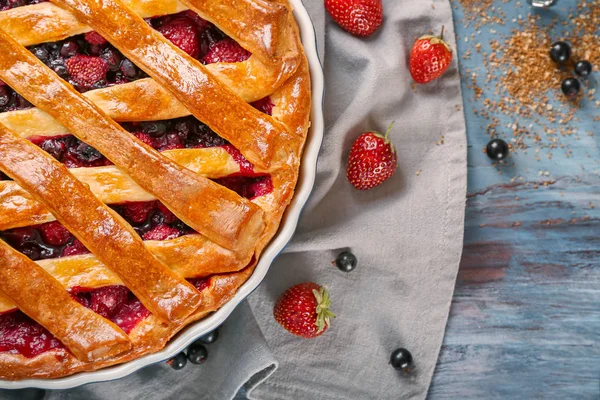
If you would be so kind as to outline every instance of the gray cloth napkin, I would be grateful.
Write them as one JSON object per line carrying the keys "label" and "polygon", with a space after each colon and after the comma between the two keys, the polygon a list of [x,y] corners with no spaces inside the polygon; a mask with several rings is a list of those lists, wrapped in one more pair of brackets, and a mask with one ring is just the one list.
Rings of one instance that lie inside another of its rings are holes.
{"label": "gray cloth napkin", "polygon": [[[344,32],[325,13],[322,0],[303,0],[313,19],[326,75],[326,128],[315,189],[303,214],[295,238],[275,262],[261,287],[224,322],[219,340],[209,347],[209,360],[202,366],[188,365],[183,371],[173,371],[162,363],[115,382],[92,384],[70,391],[17,391],[0,393],[3,398],[85,399],[229,399],[233,398],[268,399],[425,399],[440,349],[461,254],[466,186],[466,136],[456,59],[441,80],[412,89],[406,60],[416,37],[445,27],[447,41],[455,48],[451,9],[448,0],[384,0],[385,20],[379,32],[367,39],[355,38]],[[317,339],[305,340],[292,336],[274,322],[271,310],[276,299],[288,286],[305,281],[314,281],[329,288],[336,317],[330,330]],[[397,122],[390,136],[398,149],[399,165],[396,175],[383,185],[366,193],[353,189],[345,178],[345,161],[352,141],[367,129],[385,130],[392,121]],[[389,354],[397,347],[407,347],[415,358],[415,368],[408,377],[388,366]],[[330,263],[343,249],[351,249],[360,259],[356,270],[346,275]]]}

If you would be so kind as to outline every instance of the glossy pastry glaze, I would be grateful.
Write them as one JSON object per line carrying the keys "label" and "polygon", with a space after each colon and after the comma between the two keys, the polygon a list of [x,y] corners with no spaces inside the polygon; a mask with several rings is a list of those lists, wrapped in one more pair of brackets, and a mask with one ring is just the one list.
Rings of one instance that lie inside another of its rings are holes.
{"label": "glossy pastry glaze", "polygon": [[[56,218],[105,264],[122,279],[151,312],[169,321],[181,321],[191,314],[200,304],[196,291],[182,278],[156,259],[146,248],[139,237],[128,224],[94,196],[83,184],[70,174],[66,168],[30,142],[0,126],[0,154],[10,154],[10,157],[0,159],[0,167],[22,187],[46,206]],[[0,256],[0,263],[5,264],[11,263]]]}
{"label": "glossy pastry glaze", "polygon": [[[14,352],[0,352],[0,375],[5,379],[21,379],[29,377],[51,378],[121,363],[161,349],[174,334],[188,324],[207,315],[229,300],[250,275],[262,250],[277,231],[282,215],[293,196],[302,151],[309,123],[310,103],[310,81],[307,64],[302,52],[296,25],[286,1],[269,2],[256,0],[228,1],[186,1],[184,5],[174,2],[149,0],[142,2],[124,2],[131,8],[125,12],[139,29],[139,20],[131,11],[144,17],[191,8],[204,18],[211,21],[254,54],[247,61],[235,63],[218,63],[203,67],[152,32],[153,53],[134,56],[138,48],[133,48],[127,56],[141,67],[146,56],[147,70],[153,77],[126,84],[88,92],[83,96],[68,92],[78,105],[93,108],[94,118],[87,114],[78,118],[82,125],[78,128],[71,118],[65,117],[36,98],[38,94],[5,76],[0,77],[41,108],[0,114],[0,122],[14,131],[12,135],[28,138],[41,135],[51,137],[72,133],[90,142],[90,132],[83,130],[83,122],[91,118],[102,121],[114,131],[121,129],[107,117],[120,121],[143,121],[174,118],[197,113],[186,109],[198,106],[187,97],[205,89],[202,85],[193,87],[185,98],[173,89],[183,85],[179,79],[172,85],[159,78],[171,78],[168,64],[156,62],[156,49],[183,60],[195,68],[187,71],[195,76],[212,76],[215,93],[234,97],[236,107],[221,109],[233,127],[248,127],[250,137],[261,139],[254,144],[236,146],[244,156],[256,161],[251,174],[268,174],[272,189],[247,201],[238,196],[234,200],[260,210],[264,227],[260,232],[240,234],[248,242],[254,256],[252,261],[231,246],[221,247],[207,235],[193,234],[165,241],[145,241],[142,246],[178,279],[208,277],[199,289],[199,306],[183,321],[160,317],[160,313],[154,313],[142,319],[127,335],[134,348],[120,355],[98,356],[92,360],[72,350],[64,336],[56,335],[68,348],[57,347],[30,358]],[[80,15],[81,23],[68,7],[63,9],[49,2],[0,12],[0,29],[7,29],[12,37],[27,45],[60,39],[89,30],[88,24],[100,31],[104,25]],[[118,204],[124,201],[150,201],[158,198],[171,209],[177,199],[167,198],[154,187],[135,179],[136,171],[130,171],[125,160],[111,154],[112,149],[94,145],[117,166],[78,168],[69,171],[74,181],[89,185],[88,194],[107,204]],[[100,288],[131,283],[114,271],[91,244],[92,253],[28,262],[67,289]],[[248,174],[247,162],[240,163],[239,156],[223,147],[171,150],[161,153],[141,147],[162,162],[172,162],[179,169],[192,172],[195,178],[203,176],[225,183],[231,174]],[[38,224],[61,216],[22,181],[0,181],[0,230]],[[254,101],[267,96],[274,105],[271,117],[256,113],[243,101]],[[15,298],[3,293],[0,297],[0,314],[18,307],[27,313]],[[27,39],[26,30],[15,34],[22,22],[35,20],[39,29]],[[215,202],[198,202],[189,205],[198,214],[208,215]],[[107,6],[117,14],[122,15],[124,5],[117,1],[100,1],[93,4]],[[262,39],[260,25],[271,25],[275,34],[270,42]],[[234,122],[249,115],[260,129]],[[106,36],[115,46],[125,48],[128,40]],[[69,224],[68,229],[75,234],[81,228],[78,224]],[[178,180],[170,180],[170,187],[179,193]],[[61,1],[56,4],[78,6],[78,1]],[[128,132],[121,140],[136,143]],[[44,23],[48,18],[60,20],[57,24]],[[40,65],[28,71],[39,74]],[[102,15],[102,10],[95,9],[91,15]],[[45,326],[40,317],[30,314]],[[11,43],[9,48],[12,53],[16,46]],[[248,222],[239,225],[247,230]],[[217,212],[224,212],[219,204]]]}

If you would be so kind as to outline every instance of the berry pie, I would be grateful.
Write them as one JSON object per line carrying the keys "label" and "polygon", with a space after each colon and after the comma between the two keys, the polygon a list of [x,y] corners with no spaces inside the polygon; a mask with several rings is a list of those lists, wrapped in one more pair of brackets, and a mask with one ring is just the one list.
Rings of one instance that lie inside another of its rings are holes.
{"label": "berry pie", "polygon": [[220,308],[252,274],[258,258],[278,229],[283,213],[293,196],[310,117],[310,77],[297,26],[288,0],[0,0],[0,379],[54,378],[122,363],[159,350],[182,328]]}

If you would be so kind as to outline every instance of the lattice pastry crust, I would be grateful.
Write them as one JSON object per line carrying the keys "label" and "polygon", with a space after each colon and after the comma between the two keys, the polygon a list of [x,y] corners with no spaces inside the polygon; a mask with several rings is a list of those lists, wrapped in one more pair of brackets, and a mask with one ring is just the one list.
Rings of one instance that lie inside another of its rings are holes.
{"label": "lattice pastry crust", "polygon": [[[122,363],[161,349],[178,330],[214,311],[228,301],[252,273],[261,252],[277,230],[282,216],[294,193],[302,151],[308,129],[311,102],[309,71],[288,0],[54,0],[0,12],[0,79],[33,104],[37,108],[0,113],[0,169],[13,180],[0,180],[0,231],[57,220],[92,252],[88,254],[32,261],[0,240],[0,313],[17,308],[50,331],[65,346],[30,358],[13,352],[0,352],[0,375],[1,379],[52,378]],[[132,82],[80,93],[37,59],[24,47],[60,40],[95,30],[150,77]],[[191,9],[253,54],[244,62],[203,65],[182,51],[146,23],[143,18],[172,14]],[[167,120],[192,115],[232,144],[226,147],[169,150],[159,153],[123,129],[118,122]],[[118,326],[75,301],[67,290],[75,287],[98,288],[110,285],[126,285],[151,313],[127,335]],[[107,205],[158,200],[197,233],[163,241],[142,241],[129,224]],[[68,169],[27,139],[72,134],[99,151],[115,165]],[[239,153],[252,164],[255,173],[270,174],[274,188],[269,194],[248,200],[212,180],[243,173],[235,155]],[[272,116],[260,112],[247,103],[268,97],[274,105]],[[199,291],[185,279],[210,277],[208,287]]]}

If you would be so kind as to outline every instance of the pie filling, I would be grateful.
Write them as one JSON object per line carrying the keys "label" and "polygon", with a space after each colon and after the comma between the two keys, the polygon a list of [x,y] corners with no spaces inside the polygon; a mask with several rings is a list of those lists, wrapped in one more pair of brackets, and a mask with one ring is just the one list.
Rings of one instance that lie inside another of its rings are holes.
{"label": "pie filling", "polygon": [[0,11],[3,11],[23,6],[31,5],[41,3],[48,1],[49,0],[0,0]]}
{"label": "pie filling", "polygon": [[[33,54],[61,77],[69,82],[80,92],[84,92],[130,82],[147,77],[145,73],[100,35],[94,31],[88,33],[71,37],[62,41],[46,43],[29,47]],[[205,64],[220,62],[241,62],[246,60],[252,55],[236,42],[228,37],[212,24],[201,18],[192,11],[186,11],[176,14],[149,18],[145,21],[182,50]],[[0,112],[20,110],[33,107],[29,102],[0,80]],[[42,2],[34,0],[0,0],[0,11],[16,7]]]}
{"label": "pie filling", "polygon": [[[128,334],[142,321],[151,314],[126,286],[118,285],[113,285],[94,289],[78,287],[74,287],[69,290],[70,296],[81,304],[113,322]],[[54,349],[64,349],[64,345],[42,326],[19,310],[13,310],[0,314],[0,352],[7,352],[21,355],[28,358],[32,358]],[[210,278],[187,279],[199,292],[208,287],[210,283]]]}
{"label": "pie filling", "polygon": [[[89,253],[88,249],[61,224],[55,220],[44,224],[0,231],[0,239],[5,241],[18,251],[34,260],[49,259]],[[158,200],[148,202],[133,202],[110,206],[130,224],[143,240],[168,240],[173,239],[195,232],[184,223],[162,204]]]}

